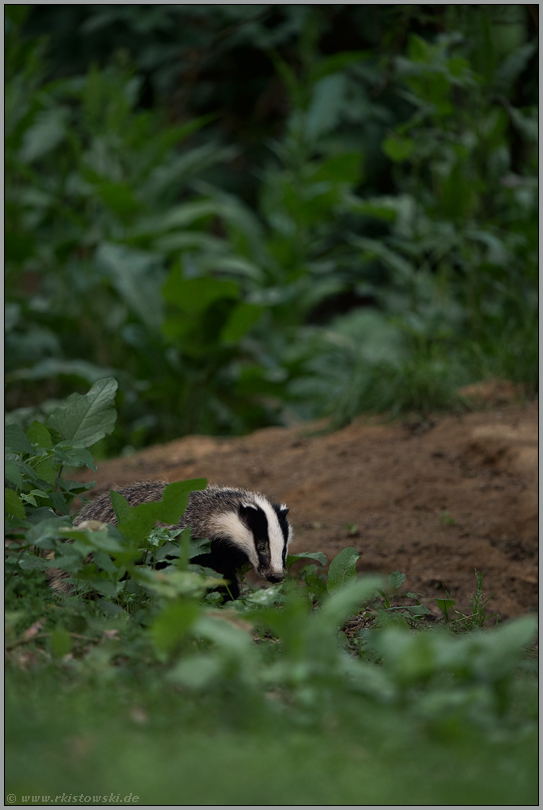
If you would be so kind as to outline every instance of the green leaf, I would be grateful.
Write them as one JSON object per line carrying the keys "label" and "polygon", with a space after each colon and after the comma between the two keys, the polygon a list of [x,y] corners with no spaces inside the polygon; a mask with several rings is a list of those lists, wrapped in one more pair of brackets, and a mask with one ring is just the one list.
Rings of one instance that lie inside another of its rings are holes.
{"label": "green leaf", "polygon": [[93,554],[93,562],[101,569],[111,574],[118,574],[119,569],[114,563],[111,558],[108,554],[101,551],[95,551]]}
{"label": "green leaf", "polygon": [[360,179],[362,162],[360,150],[355,152],[345,152],[338,155],[334,155],[321,162],[311,175],[311,179],[313,183],[318,183],[327,182],[333,184],[341,183],[355,185]]}
{"label": "green leaf", "polygon": [[119,493],[113,490],[110,490],[110,496],[113,509],[118,523],[119,523],[128,518],[132,509],[132,508],[126,498]]}
{"label": "green leaf", "polygon": [[150,635],[157,649],[168,653],[172,651],[193,625],[201,613],[201,607],[196,601],[184,599],[176,601],[167,605],[163,611],[158,615],[150,629]]}
{"label": "green leaf", "polygon": [[161,500],[157,502],[150,502],[141,504],[131,509],[129,513],[118,523],[118,529],[124,537],[134,543],[138,543],[144,540],[158,521],[168,524],[176,525],[187,506],[189,497],[191,491],[206,489],[207,479],[193,479],[186,481],[176,482],[168,485],[165,489]]}
{"label": "green leaf", "polygon": [[35,467],[35,471],[38,477],[44,480],[52,486],[55,485],[57,469],[52,458],[48,457],[39,462]]}
{"label": "green leaf", "polygon": [[70,442],[61,442],[55,446],[54,451],[56,458],[63,464],[73,467],[79,467],[84,466],[95,471],[97,470],[93,457],[89,451],[80,447],[72,447]]}
{"label": "green leaf", "polygon": [[31,162],[40,158],[57,147],[65,139],[67,110],[57,105],[50,109],[39,111],[32,126],[26,130],[23,139],[23,143],[20,153],[20,159],[25,162]]}
{"label": "green leaf", "polygon": [[221,340],[226,342],[235,343],[239,341],[259,318],[264,308],[259,306],[242,302],[233,309],[224,328],[221,333]]}
{"label": "green leaf", "polygon": [[66,401],[52,412],[47,421],[47,425],[55,430],[66,440],[83,447],[90,447],[113,430],[117,416],[114,401],[118,384],[114,378],[106,378],[95,383],[86,395],[73,394],[68,397]]}
{"label": "green leaf", "polygon": [[53,444],[51,436],[45,425],[35,420],[32,423],[26,432],[27,436],[31,442],[47,450],[52,450]]}
{"label": "green leaf", "polygon": [[71,652],[72,648],[72,640],[70,635],[66,629],[59,626],[51,633],[50,642],[52,655],[56,658],[59,658]]}
{"label": "green leaf", "polygon": [[41,548],[55,548],[61,535],[60,529],[68,527],[68,518],[55,516],[51,509],[43,508],[36,510],[41,519],[30,528],[27,533],[26,538],[28,542]]}
{"label": "green leaf", "polygon": [[5,446],[6,452],[14,452],[20,454],[24,453],[33,455],[34,451],[31,442],[20,427],[15,424],[7,424],[5,427]]}
{"label": "green leaf", "polygon": [[12,489],[6,488],[5,491],[5,511],[13,516],[24,520],[26,516],[23,504],[21,500]]}
{"label": "green leaf", "polygon": [[395,135],[387,137],[382,145],[383,152],[392,160],[395,162],[402,162],[409,158],[413,152],[415,144],[413,140],[408,138],[403,138]]}
{"label": "green leaf", "polygon": [[90,547],[84,550],[86,554],[91,549],[97,549],[111,553],[122,553],[126,551],[121,538],[116,528],[109,526],[99,530],[83,529],[76,527],[61,526],[57,531],[57,538],[60,534],[63,538],[69,538],[80,542],[75,544],[76,548]]}
{"label": "green leaf", "polygon": [[324,77],[338,72],[353,64],[371,56],[371,51],[343,51],[321,59],[310,69],[310,75],[313,82]]}
{"label": "green leaf", "polygon": [[38,570],[45,571],[50,567],[45,559],[41,558],[29,553],[25,553],[19,560],[20,567],[25,570]]}
{"label": "green leaf", "polygon": [[163,316],[163,308],[160,293],[160,283],[163,273],[161,257],[141,250],[130,249],[125,245],[114,244],[105,242],[100,244],[96,252],[96,263],[111,279],[121,298],[148,328],[155,331],[159,329]]}
{"label": "green leaf", "polygon": [[434,602],[435,601],[439,609],[445,613],[452,607],[456,604],[455,599],[441,599],[435,598]]}
{"label": "green leaf", "polygon": [[360,556],[356,550],[351,547],[347,547],[337,554],[329,565],[327,588],[331,594],[339,590],[352,580],[356,578],[356,564]]}
{"label": "green leaf", "polygon": [[185,228],[196,220],[213,215],[217,213],[217,206],[215,202],[211,200],[205,200],[184,204],[171,209],[160,220],[162,230],[167,230],[181,228]]}
{"label": "green leaf", "polygon": [[121,218],[128,217],[136,213],[141,209],[142,205],[134,196],[132,191],[128,185],[124,183],[103,182],[98,184],[97,189],[98,196],[102,199],[106,206]]}
{"label": "green leaf", "polygon": [[222,673],[223,663],[218,656],[208,653],[201,653],[188,658],[183,659],[169,672],[167,677],[169,681],[182,684],[185,687],[197,690],[203,690],[207,688],[209,684]]}
{"label": "green leaf", "polygon": [[344,97],[346,85],[346,79],[340,72],[324,77],[317,81],[313,90],[313,96],[307,113],[306,124],[306,133],[309,139],[316,139],[337,126],[344,104]]}
{"label": "green leaf", "polygon": [[181,268],[177,266],[171,272],[163,288],[163,294],[166,301],[175,305],[184,312],[193,313],[200,313],[207,309],[212,303],[223,298],[239,299],[239,286],[232,280],[224,280],[208,277],[185,279]]}
{"label": "green leaf", "polygon": [[19,488],[19,489],[23,487],[23,480],[20,462],[16,462],[11,460],[5,460],[5,479],[9,481]]}
{"label": "green leaf", "polygon": [[[383,581],[381,576],[367,576],[360,579],[351,579],[329,596],[324,602],[317,621],[330,627],[336,627],[343,622],[355,609],[373,596]],[[348,548],[343,551],[350,551]]]}
{"label": "green leaf", "polygon": [[301,559],[309,559],[317,561],[323,565],[326,565],[328,561],[326,555],[321,552],[301,552],[296,554],[291,555],[287,555],[286,565],[287,569],[291,567],[291,565]]}
{"label": "green leaf", "polygon": [[401,587],[406,578],[406,575],[398,571],[395,571],[388,576],[388,581],[393,588],[397,590]]}

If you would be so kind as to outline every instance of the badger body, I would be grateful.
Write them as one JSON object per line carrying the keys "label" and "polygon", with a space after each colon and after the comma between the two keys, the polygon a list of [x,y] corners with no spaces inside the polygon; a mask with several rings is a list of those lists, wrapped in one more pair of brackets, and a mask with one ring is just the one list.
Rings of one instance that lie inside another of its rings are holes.
{"label": "badger body", "polygon": [[[239,584],[236,572],[242,565],[250,563],[260,577],[272,582],[282,581],[285,571],[287,550],[292,537],[292,530],[287,520],[288,507],[272,502],[261,493],[210,484],[206,489],[191,492],[187,507],[176,526],[180,528],[190,527],[192,539],[210,539],[211,552],[193,558],[193,562],[211,568],[228,581],[228,597],[235,599],[239,596]],[[161,500],[164,490],[168,483],[163,481],[150,481],[131,484],[117,489],[132,507],[147,502]],[[95,520],[116,525],[117,520],[112,507],[109,493],[105,493],[82,510],[73,521],[76,526],[87,520]]]}

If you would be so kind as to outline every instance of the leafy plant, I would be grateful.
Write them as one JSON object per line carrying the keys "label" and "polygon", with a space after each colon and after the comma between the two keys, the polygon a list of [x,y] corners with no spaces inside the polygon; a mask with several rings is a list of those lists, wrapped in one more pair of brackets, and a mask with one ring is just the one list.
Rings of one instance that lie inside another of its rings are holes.
{"label": "leafy plant", "polygon": [[451,620],[449,616],[449,611],[456,604],[455,600],[450,598],[449,594],[446,592],[446,599],[435,599],[437,606],[443,611],[445,618],[445,622],[449,624],[451,628],[469,631],[477,628],[482,629],[487,621],[496,618],[496,626],[500,618],[499,614],[493,613],[487,616],[487,610],[486,605],[496,594],[486,597],[483,591],[483,573],[475,571],[477,586],[476,593],[470,597],[471,614],[465,614],[458,610],[453,611],[457,615],[456,619]]}
{"label": "leafy plant", "polygon": [[[118,527],[89,521],[72,528],[67,516],[54,516],[56,491],[68,499],[73,491],[63,480],[60,468],[67,450],[55,438],[69,435],[73,460],[88,462],[82,451],[113,427],[115,380],[97,382],[85,396],[73,395],[51,415],[48,426],[37,423],[25,434],[15,425],[8,428],[10,461],[21,473],[22,487],[9,488],[25,516],[18,519],[7,501],[8,519],[6,640],[10,697],[20,720],[24,714],[18,702],[27,686],[42,699],[51,686],[62,705],[75,693],[101,703],[103,696],[116,696],[116,709],[108,712],[108,729],[130,705],[135,722],[147,724],[147,710],[163,725],[167,718],[185,718],[181,725],[205,735],[226,729],[256,743],[263,728],[282,727],[284,741],[305,728],[321,738],[331,722],[360,735],[359,717],[365,718],[375,746],[383,723],[418,729],[422,745],[439,738],[448,757],[455,756],[456,739],[498,732],[515,742],[536,727],[529,708],[518,710],[517,667],[536,630],[533,617],[524,617],[493,631],[466,632],[468,626],[459,622],[456,635],[429,629],[410,631],[427,611],[414,593],[400,594],[406,576],[396,571],[387,578],[356,575],[357,551],[348,547],[334,557],[325,575],[326,556],[316,551],[289,555],[286,567],[303,566],[284,583],[261,589],[245,586],[239,598],[223,607],[210,589],[222,583],[212,572],[190,562],[205,551],[205,541],[192,542],[188,532],[155,527],[157,521],[174,526],[187,504],[189,492],[205,486],[204,479],[168,484],[161,501],[131,507],[121,495],[111,492]],[[43,460],[54,466],[55,484],[47,482],[48,508],[22,500]],[[51,567],[66,573],[73,588],[62,593],[46,590],[45,571]],[[377,613],[378,621],[364,631],[364,643],[352,645],[349,627]],[[473,616],[484,625],[486,599],[482,593],[482,577],[478,576],[478,592],[473,601]],[[385,599],[385,614],[404,619],[403,626],[380,621],[379,600]],[[392,599],[415,598],[416,605],[393,606]],[[66,734],[50,719],[61,738]]]}

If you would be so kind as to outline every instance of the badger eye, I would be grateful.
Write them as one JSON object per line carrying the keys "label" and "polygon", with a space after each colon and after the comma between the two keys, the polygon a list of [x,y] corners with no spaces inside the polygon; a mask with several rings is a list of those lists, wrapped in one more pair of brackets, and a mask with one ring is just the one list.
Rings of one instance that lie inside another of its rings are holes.
{"label": "badger eye", "polygon": [[265,551],[266,547],[266,544],[264,543],[258,543],[257,545],[257,549],[260,553],[261,552]]}

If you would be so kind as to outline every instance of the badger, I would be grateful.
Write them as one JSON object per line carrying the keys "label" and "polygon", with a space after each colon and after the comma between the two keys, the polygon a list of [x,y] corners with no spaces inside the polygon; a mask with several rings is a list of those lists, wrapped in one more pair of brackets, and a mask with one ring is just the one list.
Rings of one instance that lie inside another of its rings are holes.
{"label": "badger", "polygon": [[[292,538],[292,529],[287,519],[288,509],[286,505],[273,503],[262,493],[210,484],[206,489],[190,492],[188,506],[177,524],[178,528],[190,527],[192,539],[210,539],[211,551],[193,558],[192,562],[208,567],[220,574],[228,583],[225,601],[238,598],[240,591],[236,570],[249,562],[260,577],[274,583],[280,582],[285,574],[287,550]],[[144,481],[116,489],[133,507],[142,503],[161,500],[164,490],[168,483],[164,481]],[[90,519],[116,525],[117,521],[108,492],[86,505],[73,521],[75,527]]]}

